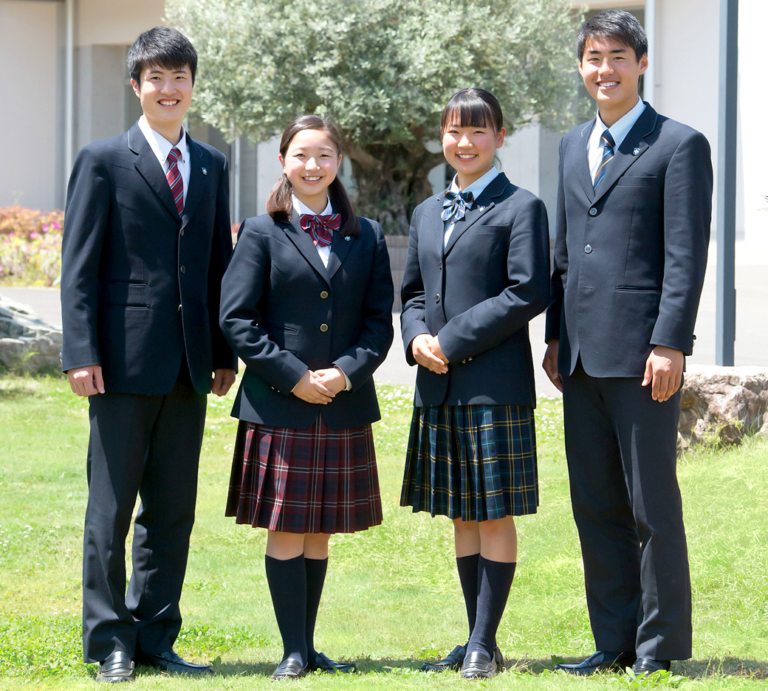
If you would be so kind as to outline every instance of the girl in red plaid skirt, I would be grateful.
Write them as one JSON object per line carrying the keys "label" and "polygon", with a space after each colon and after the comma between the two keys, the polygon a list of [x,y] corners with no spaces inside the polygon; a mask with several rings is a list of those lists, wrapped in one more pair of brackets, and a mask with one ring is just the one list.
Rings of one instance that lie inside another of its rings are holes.
{"label": "girl in red plaid skirt", "polygon": [[329,535],[364,530],[381,522],[382,514],[371,425],[380,418],[372,374],[385,358],[393,337],[391,318],[393,287],[384,237],[378,223],[355,215],[337,172],[341,161],[340,137],[333,125],[316,116],[302,116],[291,123],[283,133],[279,156],[284,172],[269,196],[266,215],[247,219],[241,226],[233,257],[222,283],[221,318],[222,332],[247,367],[231,414],[240,420],[235,448],[226,513],[242,523],[267,529],[266,573],[284,648],[283,658],[272,676],[277,679],[301,676],[307,671],[353,672],[355,664],[335,662],[314,649],[314,629],[328,562]]}
{"label": "girl in red plaid skirt", "polygon": [[468,617],[470,637],[466,645],[458,645],[444,660],[424,665],[429,670],[461,669],[463,678],[492,677],[504,664],[495,638],[515,573],[517,550],[514,516],[534,513],[539,505],[533,408],[535,404],[534,377],[527,323],[547,306],[549,269],[547,216],[544,204],[534,195],[512,184],[494,165],[495,152],[503,145],[505,132],[500,104],[488,91],[470,88],[453,95],[442,113],[441,132],[444,155],[457,174],[447,191],[424,202],[414,211],[402,291],[402,334],[409,363],[418,364],[415,403],[400,504],[453,519],[457,565]]}

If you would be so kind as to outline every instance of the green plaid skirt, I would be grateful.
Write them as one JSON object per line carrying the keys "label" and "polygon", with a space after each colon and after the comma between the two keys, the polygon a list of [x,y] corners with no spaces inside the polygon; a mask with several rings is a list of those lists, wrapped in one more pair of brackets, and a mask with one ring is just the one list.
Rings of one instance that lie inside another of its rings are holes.
{"label": "green plaid skirt", "polygon": [[427,511],[431,514],[478,521],[499,519],[509,515],[522,515],[536,513],[539,502],[536,446],[533,409],[526,406],[486,405],[415,407],[412,419],[400,505],[413,507],[414,512]]}

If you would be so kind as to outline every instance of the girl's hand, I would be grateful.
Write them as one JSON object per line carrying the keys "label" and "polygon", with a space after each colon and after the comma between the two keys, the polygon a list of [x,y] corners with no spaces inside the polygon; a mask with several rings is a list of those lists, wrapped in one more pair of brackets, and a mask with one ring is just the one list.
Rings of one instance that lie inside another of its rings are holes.
{"label": "girl's hand", "polygon": [[328,404],[336,394],[327,388],[315,372],[307,370],[291,392],[302,400],[312,404]]}
{"label": "girl's hand", "polygon": [[412,353],[414,358],[418,364],[438,374],[445,374],[449,371],[446,362],[438,356],[434,354],[430,346],[432,341],[438,340],[427,334],[420,334],[414,338],[411,344]]}
{"label": "girl's hand", "polygon": [[447,365],[449,362],[447,358],[443,352],[440,346],[438,336],[434,336],[428,343],[428,347],[434,356],[438,358],[442,361]]}
{"label": "girl's hand", "polygon": [[329,390],[336,394],[346,390],[346,380],[343,373],[338,369],[334,367],[334,368],[323,369],[315,371],[314,373],[322,384]]}

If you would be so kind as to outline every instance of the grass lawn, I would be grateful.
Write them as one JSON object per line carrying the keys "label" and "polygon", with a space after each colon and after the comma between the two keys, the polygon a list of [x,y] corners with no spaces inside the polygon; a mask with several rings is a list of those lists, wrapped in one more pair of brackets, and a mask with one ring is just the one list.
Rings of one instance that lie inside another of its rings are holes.
{"label": "grass lawn", "polygon": [[[514,663],[512,671],[479,685],[490,688],[580,689],[667,685],[682,688],[767,688],[768,670],[768,442],[752,439],[735,451],[694,453],[681,462],[679,474],[684,496],[694,594],[694,660],[674,664],[671,674],[641,684],[622,674],[575,679],[551,671],[557,660],[590,654],[594,649],[586,612],[579,546],[570,511],[559,401],[544,400],[537,411],[541,497],[540,513],[519,519],[520,563],[498,639],[506,658]],[[81,662],[80,623],[82,521],[86,500],[85,460],[88,404],[74,398],[63,379],[4,377],[0,386],[0,689],[37,688],[90,689],[96,668]],[[329,572],[316,635],[317,646],[331,657],[357,660],[361,674],[342,678],[317,674],[288,684],[293,688],[466,688],[456,672],[430,676],[417,671],[422,660],[443,654],[466,639],[465,614],[456,573],[449,522],[399,508],[398,502],[412,391],[406,387],[379,387],[384,419],[375,426],[384,512],[384,525],[359,534],[332,538]],[[232,396],[220,401],[211,397],[201,465],[198,510],[182,604],[185,624],[176,650],[194,660],[212,662],[217,675],[206,679],[172,678],[141,668],[134,689],[275,689],[268,677],[282,653],[262,565],[266,532],[236,525],[223,515],[236,423],[228,416]]]}

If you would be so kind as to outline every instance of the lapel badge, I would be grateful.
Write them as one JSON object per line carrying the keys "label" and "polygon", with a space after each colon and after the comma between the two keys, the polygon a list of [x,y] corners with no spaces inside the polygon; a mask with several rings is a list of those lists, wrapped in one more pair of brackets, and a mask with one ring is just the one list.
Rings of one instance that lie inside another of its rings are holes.
{"label": "lapel badge", "polygon": [[633,151],[633,155],[636,156],[640,154],[640,148],[635,148]]}
{"label": "lapel badge", "polygon": [[208,171],[207,172],[207,168],[203,167],[202,166],[202,171],[203,175],[207,175]]}
{"label": "lapel badge", "polygon": [[352,237],[348,235],[344,237],[346,242],[350,242],[352,238],[350,238]]}
{"label": "lapel badge", "polygon": [[478,206],[478,211],[484,211],[485,209],[485,207],[484,206],[480,206],[479,208]]}

